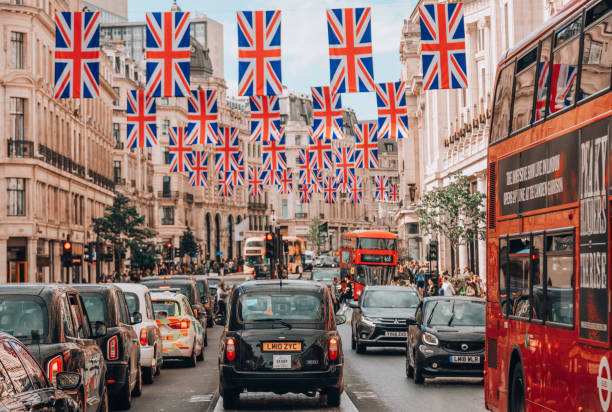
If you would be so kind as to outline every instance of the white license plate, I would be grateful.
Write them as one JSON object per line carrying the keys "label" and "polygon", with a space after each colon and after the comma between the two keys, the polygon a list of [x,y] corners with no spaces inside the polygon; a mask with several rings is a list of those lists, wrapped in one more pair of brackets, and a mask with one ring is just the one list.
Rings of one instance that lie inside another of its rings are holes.
{"label": "white license plate", "polygon": [[480,356],[450,356],[450,362],[453,363],[480,363]]}
{"label": "white license plate", "polygon": [[407,331],[386,331],[385,334],[386,337],[407,337]]}
{"label": "white license plate", "polygon": [[291,355],[273,355],[273,369],[290,369],[291,367]]}

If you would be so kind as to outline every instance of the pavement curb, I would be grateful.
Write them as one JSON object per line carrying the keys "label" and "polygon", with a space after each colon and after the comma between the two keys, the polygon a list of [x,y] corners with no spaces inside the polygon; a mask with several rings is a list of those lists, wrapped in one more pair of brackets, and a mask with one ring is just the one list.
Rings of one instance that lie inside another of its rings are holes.
{"label": "pavement curb", "polygon": [[219,390],[215,391],[207,409],[206,408],[206,412],[213,412],[215,409],[219,399],[220,395]]}

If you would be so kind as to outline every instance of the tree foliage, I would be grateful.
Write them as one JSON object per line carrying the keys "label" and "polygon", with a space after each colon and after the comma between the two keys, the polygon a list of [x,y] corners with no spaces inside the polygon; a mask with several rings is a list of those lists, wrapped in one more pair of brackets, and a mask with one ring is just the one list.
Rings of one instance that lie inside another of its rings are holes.
{"label": "tree foliage", "polygon": [[194,255],[198,253],[199,248],[192,231],[187,226],[187,230],[183,234],[180,240],[180,248],[182,253],[190,256]]}
{"label": "tree foliage", "polygon": [[318,251],[323,244],[324,239],[321,235],[320,228],[320,220],[317,215],[312,221],[310,228],[310,240],[312,244]]}
{"label": "tree foliage", "polygon": [[100,218],[92,218],[93,230],[103,242],[109,243],[113,249],[115,264],[115,270],[120,272],[123,262],[123,257],[128,248],[134,253],[135,250],[137,255],[152,251],[154,256],[154,248],[153,243],[147,242],[155,236],[155,232],[144,226],[145,216],[140,215],[135,206],[131,204],[130,199],[120,193],[116,193],[113,204],[105,209],[105,215]]}
{"label": "tree foliage", "polygon": [[[424,234],[435,237],[442,236],[448,239],[453,250],[453,255],[457,256],[457,246],[463,244],[470,243],[477,239],[484,239],[486,234],[485,227],[486,213],[484,207],[485,194],[477,191],[473,193],[470,189],[470,183],[467,177],[459,172],[450,176],[450,182],[447,186],[429,191],[422,196],[416,210],[420,226]],[[455,262],[453,256],[452,267],[453,272],[455,267]]]}

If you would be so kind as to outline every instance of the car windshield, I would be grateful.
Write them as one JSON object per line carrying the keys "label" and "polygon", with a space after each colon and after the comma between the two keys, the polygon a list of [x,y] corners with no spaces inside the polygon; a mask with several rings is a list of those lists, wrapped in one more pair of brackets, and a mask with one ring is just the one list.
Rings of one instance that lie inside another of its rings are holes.
{"label": "car windshield", "polygon": [[356,238],[356,248],[359,249],[384,250],[396,250],[396,239],[371,238]]}
{"label": "car windshield", "polygon": [[10,334],[21,340],[27,340],[37,336],[43,338],[47,336],[48,332],[48,323],[46,307],[42,301],[33,296],[11,296],[7,297],[0,297],[0,331]]}
{"label": "car windshield", "polygon": [[403,290],[398,286],[398,290],[372,290],[366,291],[363,297],[362,307],[367,308],[417,308],[420,302],[418,295],[414,290],[407,289]]}
{"label": "car windshield", "polygon": [[313,270],[311,274],[311,279],[314,281],[324,281],[322,282],[333,281],[335,277],[336,278],[340,279],[340,275],[339,270]]}
{"label": "car windshield", "polygon": [[153,281],[149,282],[143,283],[151,289],[166,290],[174,289],[178,289],[180,293],[184,295],[191,301],[191,288],[189,284],[174,284],[166,282],[160,281]]}
{"label": "car windshield", "polygon": [[246,247],[264,247],[265,245],[264,241],[248,241],[245,246]]}
{"label": "car windshield", "polygon": [[135,312],[139,312],[139,300],[137,294],[136,294],[132,292],[124,292],[124,294],[130,314],[132,314]]}
{"label": "car windshield", "polygon": [[[180,315],[180,307],[176,301],[170,300],[159,300],[153,299],[152,302],[156,320],[165,317],[172,316],[176,316]],[[162,313],[166,311],[166,314]]]}
{"label": "car windshield", "polygon": [[83,293],[82,296],[89,319],[90,323],[98,322],[102,322],[107,323],[107,319],[106,306],[102,296],[98,295],[86,294]]}
{"label": "car windshield", "polygon": [[428,303],[425,308],[424,317],[428,326],[485,326],[485,307],[484,302],[472,301],[446,300],[435,300]]}
{"label": "car windshield", "polygon": [[237,314],[239,320],[245,323],[263,321],[268,320],[272,321],[279,320],[290,322],[319,322],[323,316],[323,306],[321,296],[316,294],[292,291],[290,292],[253,292],[244,294],[239,297]]}

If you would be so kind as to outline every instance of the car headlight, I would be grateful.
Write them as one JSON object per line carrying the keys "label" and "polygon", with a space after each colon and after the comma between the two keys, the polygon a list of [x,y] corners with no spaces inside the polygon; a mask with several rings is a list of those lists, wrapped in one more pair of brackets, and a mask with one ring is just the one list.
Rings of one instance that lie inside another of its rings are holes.
{"label": "car headlight", "polygon": [[428,345],[432,346],[436,346],[440,343],[439,342],[438,338],[434,335],[428,332],[425,332],[422,337],[423,342]]}
{"label": "car headlight", "polygon": [[362,322],[367,325],[373,327],[375,326],[375,323],[380,319],[376,318],[373,318],[365,316],[362,317]]}

